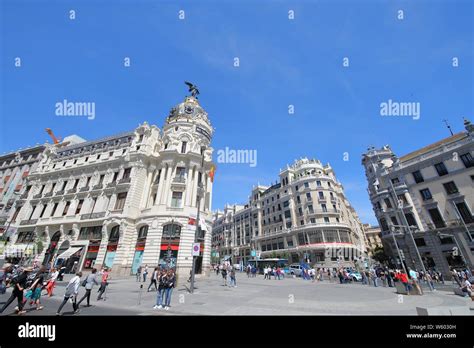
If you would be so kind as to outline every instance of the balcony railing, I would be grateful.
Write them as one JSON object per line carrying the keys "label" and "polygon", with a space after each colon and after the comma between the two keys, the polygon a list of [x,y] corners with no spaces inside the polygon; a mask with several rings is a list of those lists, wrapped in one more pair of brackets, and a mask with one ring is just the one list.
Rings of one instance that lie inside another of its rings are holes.
{"label": "balcony railing", "polygon": [[55,196],[59,196],[64,195],[65,191],[63,190],[59,190],[61,191],[57,191],[55,194]]}
{"label": "balcony railing", "polygon": [[72,194],[76,193],[77,188],[72,188],[68,190],[67,189],[67,194]]}
{"label": "balcony railing", "polygon": [[97,184],[92,187],[92,190],[101,190],[103,188],[103,184],[101,183],[99,184]]}
{"label": "balcony railing", "polygon": [[28,198],[29,192],[27,192],[23,193],[20,197],[20,199],[24,199]]}
{"label": "balcony railing", "polygon": [[30,220],[25,220],[21,221],[20,225],[32,225],[36,224],[38,220],[37,219],[34,219]]}
{"label": "balcony railing", "polygon": [[106,212],[99,212],[97,213],[82,214],[81,216],[81,220],[96,219],[105,217]]}
{"label": "balcony railing", "polygon": [[38,199],[42,197],[42,193],[39,193],[33,196],[34,199]]}
{"label": "balcony railing", "polygon": [[109,183],[105,186],[108,188],[112,188],[116,186],[118,184],[116,183],[118,182],[114,181]]}
{"label": "balcony railing", "polygon": [[86,186],[82,187],[79,191],[80,192],[88,192],[90,190],[88,186]]}
{"label": "balcony railing", "polygon": [[173,183],[184,183],[186,182],[186,178],[183,176],[175,176],[173,179]]}
{"label": "balcony railing", "polygon": [[123,178],[118,181],[119,186],[121,184],[127,184],[131,182],[131,178],[129,177],[127,178]]}
{"label": "balcony railing", "polygon": [[49,192],[44,195],[44,198],[51,197],[52,197],[53,193],[52,191]]}

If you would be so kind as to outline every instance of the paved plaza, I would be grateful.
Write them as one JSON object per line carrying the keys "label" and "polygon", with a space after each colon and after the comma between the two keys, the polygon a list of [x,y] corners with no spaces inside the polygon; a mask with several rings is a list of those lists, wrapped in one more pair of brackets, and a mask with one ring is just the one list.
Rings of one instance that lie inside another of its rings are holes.
{"label": "paved plaza", "polygon": [[[306,281],[299,278],[288,278],[280,280],[264,280],[262,275],[255,278],[249,278],[243,273],[237,273],[237,287],[231,288],[223,285],[222,277],[213,273],[211,276],[197,279],[195,293],[190,295],[187,288],[190,284],[179,284],[174,291],[170,311],[152,309],[156,299],[156,291],[146,292],[149,283],[138,283],[134,277],[111,280],[105,301],[96,301],[97,287],[93,290],[91,307],[81,307],[81,311],[78,315],[417,315],[416,307],[473,307],[472,300],[453,294],[451,281],[437,291],[431,292],[425,288],[425,296],[398,296],[394,288],[369,286],[358,283],[352,284],[342,284],[327,281],[317,282]],[[52,298],[43,297],[44,311],[30,310],[24,316],[37,315],[54,315],[63,297],[66,281],[59,283]],[[72,315],[72,306],[68,303],[63,310],[64,315]],[[15,306],[13,303],[2,315],[11,315]],[[5,302],[10,291],[0,297],[0,303]],[[81,287],[79,297],[86,291]]]}

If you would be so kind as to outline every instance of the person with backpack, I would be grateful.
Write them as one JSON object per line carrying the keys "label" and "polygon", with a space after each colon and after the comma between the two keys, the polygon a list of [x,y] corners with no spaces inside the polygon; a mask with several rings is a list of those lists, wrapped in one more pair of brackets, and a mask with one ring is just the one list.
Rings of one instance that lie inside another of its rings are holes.
{"label": "person with backpack", "polygon": [[87,298],[87,303],[86,307],[90,307],[90,298],[92,289],[94,284],[99,286],[99,283],[96,278],[96,274],[97,270],[96,268],[93,268],[91,274],[90,274],[86,277],[82,283],[82,286],[86,287],[85,288],[86,292],[81,299],[77,303],[77,310],[79,310],[79,307],[83,300]]}
{"label": "person with backpack", "polygon": [[63,301],[57,311],[56,315],[61,315],[61,311],[65,304],[70,300],[71,300],[74,312],[75,313],[79,312],[77,310],[78,308],[76,303],[80,285],[81,283],[82,272],[78,272],[69,282],[66,288]]}
{"label": "person with backpack", "polygon": [[10,297],[0,310],[0,314],[17,298],[18,305],[15,312],[19,315],[26,313],[23,309],[24,302],[23,299],[23,292],[27,285],[28,276],[32,270],[31,266],[22,270],[24,271],[17,270],[17,274],[13,276],[10,282],[10,286],[13,286],[13,290]]}
{"label": "person with backpack", "polygon": [[108,281],[110,279],[109,270],[106,266],[101,272],[101,282],[99,290],[98,289],[99,294],[97,300],[98,301],[100,301],[101,300],[104,293],[105,292],[108,285],[109,284]]}

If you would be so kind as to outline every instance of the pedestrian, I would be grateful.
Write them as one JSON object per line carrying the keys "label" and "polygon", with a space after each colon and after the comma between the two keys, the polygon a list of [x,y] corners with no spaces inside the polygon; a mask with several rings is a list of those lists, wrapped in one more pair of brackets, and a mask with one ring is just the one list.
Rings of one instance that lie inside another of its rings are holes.
{"label": "pedestrian", "polygon": [[137,268],[136,275],[136,281],[139,282],[141,281],[141,275],[142,269],[141,265]]}
{"label": "pedestrian", "polygon": [[69,282],[66,288],[63,301],[57,311],[56,315],[61,315],[61,311],[65,304],[70,300],[71,300],[74,312],[75,314],[77,310],[77,297],[79,290],[80,284],[81,282],[82,272],[78,272]]}
{"label": "pedestrian", "polygon": [[41,306],[40,300],[41,296],[41,292],[43,288],[44,284],[45,272],[46,268],[42,265],[36,274],[34,279],[33,282],[29,288],[27,292],[27,296],[24,296],[28,299],[30,299],[30,305],[35,304],[36,304],[36,310],[42,310],[44,306]]}
{"label": "pedestrian", "polygon": [[411,286],[408,280],[408,275],[404,272],[406,271],[401,271],[403,272],[399,273],[399,279],[402,283],[404,286],[408,296],[409,295],[410,295],[411,290]]}
{"label": "pedestrian", "polygon": [[167,276],[166,271],[164,268],[158,278],[158,285],[157,300],[155,305],[152,309],[162,309],[163,307],[163,300],[165,292],[167,281]]}
{"label": "pedestrian", "polygon": [[248,278],[250,278],[251,267],[250,264],[246,267],[246,273]]}
{"label": "pedestrian", "polygon": [[24,302],[23,301],[23,292],[26,286],[28,276],[32,270],[32,268],[26,268],[22,270],[24,271],[19,270],[17,275],[13,277],[10,281],[10,285],[14,287],[10,297],[3,306],[0,310],[0,314],[17,298],[18,305],[15,310],[18,315],[26,313],[23,309]]}
{"label": "pedestrian", "polygon": [[232,287],[237,287],[236,284],[236,277],[235,270],[233,269],[231,269],[230,274],[230,282],[229,286]]}
{"label": "pedestrian", "polygon": [[157,281],[159,273],[159,268],[157,267],[155,267],[151,277],[151,281],[147,290],[148,293],[153,284],[155,288],[155,291],[157,291]]}
{"label": "pedestrian", "polygon": [[59,273],[57,269],[52,267],[50,277],[48,280],[46,287],[47,293],[49,297],[53,296],[53,292]]}
{"label": "pedestrian", "polygon": [[223,286],[227,286],[227,271],[226,267],[223,267],[221,272],[223,279]]}
{"label": "pedestrian", "polygon": [[176,280],[176,276],[174,270],[172,268],[168,270],[166,277],[165,298],[165,305],[164,310],[169,310],[171,299],[172,293],[175,286]]}
{"label": "pedestrian", "polygon": [[267,266],[264,266],[264,271],[263,269],[264,273],[264,280],[267,279],[268,275],[268,270]]}
{"label": "pedestrian", "polygon": [[471,283],[470,283],[468,279],[466,279],[462,282],[461,289],[462,291],[468,294],[469,297],[471,297],[471,300],[474,301],[474,290]]}
{"label": "pedestrian", "polygon": [[423,295],[423,292],[420,285],[419,280],[418,273],[414,270],[409,268],[409,276],[412,282],[412,284],[415,288],[417,291],[419,295]]}
{"label": "pedestrian", "polygon": [[99,283],[96,278],[96,274],[97,270],[96,268],[93,268],[91,272],[85,279],[82,284],[85,288],[86,291],[82,298],[77,302],[77,309],[78,311],[80,305],[84,299],[87,299],[87,303],[86,307],[90,307],[90,298],[93,285],[99,285]]}
{"label": "pedestrian", "polygon": [[146,263],[143,273],[143,280],[144,284],[146,282],[146,278],[148,273],[148,267]]}
{"label": "pedestrian", "polygon": [[101,272],[101,283],[98,291],[99,293],[97,300],[98,301],[100,301],[101,300],[104,293],[105,292],[108,285],[109,284],[108,281],[110,278],[109,269],[106,267],[104,267]]}

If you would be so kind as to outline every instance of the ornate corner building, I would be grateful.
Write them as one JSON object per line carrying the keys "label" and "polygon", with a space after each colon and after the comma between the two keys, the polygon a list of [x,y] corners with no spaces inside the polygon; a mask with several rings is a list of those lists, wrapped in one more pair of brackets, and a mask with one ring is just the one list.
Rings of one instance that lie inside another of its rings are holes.
{"label": "ornate corner building", "polygon": [[279,172],[279,182],[271,186],[257,186],[253,189],[250,200],[246,205],[226,206],[223,211],[214,212],[213,229],[213,249],[223,258],[231,258],[234,263],[244,263],[253,258],[252,250],[258,251],[262,258],[281,257],[293,262],[307,261],[320,267],[354,266],[354,261],[362,261],[366,251],[363,227],[354,209],[345,196],[342,184],[338,182],[330,165],[322,165],[320,161],[303,158]]}
{"label": "ornate corner building", "polygon": [[[20,208],[15,219],[17,230],[10,244],[18,249],[27,248],[29,244],[40,242],[45,246],[34,259],[43,264],[63,265],[70,270],[84,270],[106,266],[111,267],[113,273],[123,275],[134,274],[139,265],[176,267],[180,278],[187,277],[192,266],[192,243],[201,243],[200,256],[196,257],[197,273],[208,272],[210,262],[212,181],[209,174],[212,165],[212,150],[210,146],[213,130],[207,114],[194,96],[189,96],[170,111],[162,130],[145,122],[132,131],[93,141],[83,142],[65,146],[47,145],[37,168],[29,174],[26,188],[17,204]],[[196,232],[196,217],[200,206],[200,230]]]}
{"label": "ornate corner building", "polygon": [[418,269],[427,268],[434,268],[450,278],[450,267],[474,267],[474,145],[474,125],[465,119],[465,131],[453,135],[401,157],[397,157],[388,145],[379,149],[371,148],[363,156],[362,160],[368,183],[368,193],[382,233],[382,241],[394,265],[401,266],[401,259],[408,266]]}

